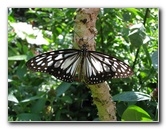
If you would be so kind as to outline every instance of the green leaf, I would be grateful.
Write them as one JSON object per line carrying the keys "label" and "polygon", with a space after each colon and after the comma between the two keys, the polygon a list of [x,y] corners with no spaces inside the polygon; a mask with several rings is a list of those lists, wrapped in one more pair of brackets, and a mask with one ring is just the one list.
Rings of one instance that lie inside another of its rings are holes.
{"label": "green leaf", "polygon": [[68,89],[71,85],[71,83],[62,82],[57,88],[56,91],[57,95],[55,96],[57,97],[61,95],[67,90],[68,90]]}
{"label": "green leaf", "polygon": [[34,96],[32,97],[31,97],[21,101],[23,103],[24,102],[28,102],[34,100],[39,99],[43,96]]}
{"label": "green leaf", "polygon": [[8,57],[8,60],[26,60],[27,56],[28,55],[17,55],[19,56],[14,56]]}
{"label": "green leaf", "polygon": [[17,120],[20,121],[40,121],[41,120],[39,115],[38,114],[28,113],[21,113],[23,114],[18,114],[17,116]]}
{"label": "green leaf", "polygon": [[56,113],[55,118],[56,121],[59,121],[60,120],[62,111],[60,110],[59,109]]}
{"label": "green leaf", "polygon": [[142,45],[144,50],[146,54],[147,59],[147,63],[148,61],[151,66],[152,63],[151,58],[146,44],[144,44]]}
{"label": "green leaf", "polygon": [[140,74],[141,77],[143,78],[147,77],[147,73],[143,71],[141,71]]}
{"label": "green leaf", "polygon": [[130,29],[129,36],[128,34],[131,43],[134,47],[139,48],[143,43],[146,37],[146,33],[145,30],[144,25],[140,23],[140,24],[133,25]]}
{"label": "green leaf", "polygon": [[72,101],[71,97],[67,96],[63,96],[62,98],[61,96],[61,100],[67,103],[70,103],[71,105]]}
{"label": "green leaf", "polygon": [[118,116],[122,117],[122,115],[129,105],[128,105],[124,102],[120,101],[122,102],[117,102],[116,107],[117,112]]}
{"label": "green leaf", "polygon": [[37,102],[36,102],[32,105],[31,112],[34,113],[40,113],[44,108],[46,100],[46,98],[39,98],[41,99],[37,100]]}
{"label": "green leaf", "polygon": [[139,107],[135,105],[132,105],[128,107],[124,112],[122,116],[122,119],[120,120],[125,121],[152,121],[151,117],[150,116],[146,111]]}
{"label": "green leaf", "polygon": [[8,97],[8,101],[13,101],[11,102],[19,103],[19,102],[16,97],[12,94],[9,94]]}
{"label": "green leaf", "polygon": [[131,12],[137,16],[138,15],[140,14],[138,14],[139,10],[135,8],[127,8],[125,9]]}
{"label": "green leaf", "polygon": [[153,67],[156,69],[158,69],[158,51],[156,51],[152,54],[152,58],[151,56]]}
{"label": "green leaf", "polygon": [[128,91],[130,92],[125,92],[118,94],[114,96],[113,95],[113,100],[116,101],[137,101],[150,100],[151,99],[150,95],[140,92]]}
{"label": "green leaf", "polygon": [[23,61],[20,63],[19,64],[16,71],[16,75],[21,79],[23,78],[27,71],[27,67],[25,66],[25,62]]}

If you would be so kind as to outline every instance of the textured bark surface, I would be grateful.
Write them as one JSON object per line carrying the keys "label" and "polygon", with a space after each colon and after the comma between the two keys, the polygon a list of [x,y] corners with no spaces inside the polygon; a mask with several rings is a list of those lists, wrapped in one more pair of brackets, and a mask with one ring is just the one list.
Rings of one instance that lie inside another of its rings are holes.
{"label": "textured bark surface", "polygon": [[74,42],[78,44],[74,44],[74,45],[77,49],[79,46],[80,50],[82,48],[81,46],[86,43],[88,46],[88,50],[95,50],[95,41],[94,39],[97,33],[97,31],[95,27],[96,25],[96,21],[98,13],[100,9],[98,8],[86,8],[82,9],[78,9],[77,11],[77,14],[75,19],[74,30],[75,34],[74,32]]}
{"label": "textured bark surface", "polygon": [[101,121],[116,121],[116,109],[115,102],[113,102],[112,98],[109,92],[110,90],[110,89],[107,83],[105,83],[107,82],[96,85],[89,85],[89,87],[91,90],[94,103],[97,106],[99,119]]}
{"label": "textured bark surface", "polygon": [[[77,14],[75,18],[74,33],[75,31],[74,38],[74,47],[77,48],[81,49],[83,44],[85,44],[89,47],[86,49],[94,51],[95,50],[96,44],[94,39],[97,33],[97,31],[95,27],[96,25],[97,16],[100,10],[99,8],[82,8],[77,10]],[[97,106],[99,119],[101,121],[116,121],[116,108],[111,96],[109,92],[109,87],[107,83],[100,83],[102,84],[94,85],[88,85],[92,93],[93,101],[96,106]]]}

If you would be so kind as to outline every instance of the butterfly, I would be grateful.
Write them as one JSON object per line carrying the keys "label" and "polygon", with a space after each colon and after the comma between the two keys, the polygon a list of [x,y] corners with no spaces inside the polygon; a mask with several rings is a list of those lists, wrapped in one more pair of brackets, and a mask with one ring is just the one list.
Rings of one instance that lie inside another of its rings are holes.
{"label": "butterfly", "polygon": [[133,73],[132,69],[125,63],[114,57],[100,52],[92,51],[88,51],[87,49],[87,45],[83,44],[81,50],[73,49],[68,49],[53,51],[45,53],[39,55],[34,57],[27,62],[26,65],[30,70],[38,72],[43,72],[52,75],[58,79],[70,83],[77,80],[82,81],[86,83],[91,85],[101,83],[109,79],[114,78],[126,78],[132,75]]}

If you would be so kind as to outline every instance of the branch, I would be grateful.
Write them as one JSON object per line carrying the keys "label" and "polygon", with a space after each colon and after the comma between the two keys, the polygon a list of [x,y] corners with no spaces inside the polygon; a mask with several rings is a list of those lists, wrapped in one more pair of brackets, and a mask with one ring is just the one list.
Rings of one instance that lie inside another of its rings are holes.
{"label": "branch", "polygon": [[[137,60],[139,54],[140,48],[138,48],[136,52],[136,54],[134,62],[132,67],[133,71],[136,64]],[[149,8],[147,8],[145,14],[143,24],[145,27],[147,16],[148,18]]]}
{"label": "branch", "polygon": [[[98,8],[82,8],[84,9],[79,9],[77,10],[77,14],[75,19],[74,32],[75,32],[74,37],[74,47],[77,48],[81,48],[82,45],[86,43],[86,45],[89,47],[86,49],[90,50],[93,50],[94,52],[96,44],[94,39],[97,33],[97,31],[95,27],[96,22],[98,13],[101,10]],[[94,103],[97,107],[98,111],[99,120],[104,121],[115,121],[116,119],[116,108],[111,96],[109,92],[109,87],[107,83],[100,83],[102,84],[94,85],[90,85],[88,86],[90,89],[91,90]],[[82,39],[84,40],[79,40]]]}

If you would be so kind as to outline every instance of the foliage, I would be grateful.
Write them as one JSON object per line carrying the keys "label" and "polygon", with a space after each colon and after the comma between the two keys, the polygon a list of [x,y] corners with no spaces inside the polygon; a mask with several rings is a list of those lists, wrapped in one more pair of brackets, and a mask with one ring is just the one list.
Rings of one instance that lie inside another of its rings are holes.
{"label": "foliage", "polygon": [[[9,8],[8,13],[8,120],[11,121],[90,121],[97,120],[97,110],[92,100],[90,91],[84,84],[76,82],[71,83],[71,84],[59,81],[51,76],[43,73],[36,73],[28,70],[25,65],[26,61],[37,54],[49,51],[55,50],[72,48],[73,27],[76,8],[71,9],[65,8],[61,9],[45,8]],[[96,50],[116,57],[124,61],[132,67],[134,71],[134,75],[130,78],[122,79],[116,79],[108,80],[111,89],[110,93],[116,102],[117,108],[117,117],[119,121],[124,120],[141,120],[140,117],[147,116],[148,120],[158,121],[158,9],[154,8],[147,9],[145,8],[130,8],[116,9],[102,8],[98,16],[98,20],[96,26],[98,33],[96,40]],[[139,114],[139,119],[133,117],[132,113]]]}

